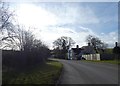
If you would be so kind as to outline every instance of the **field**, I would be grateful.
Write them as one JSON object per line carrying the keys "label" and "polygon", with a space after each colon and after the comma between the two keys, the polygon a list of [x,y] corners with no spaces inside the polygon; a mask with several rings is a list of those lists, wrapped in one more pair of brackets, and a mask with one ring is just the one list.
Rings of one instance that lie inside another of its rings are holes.
{"label": "field", "polygon": [[61,72],[62,66],[62,64],[56,61],[49,60],[48,62],[47,60],[47,63],[43,65],[38,65],[37,67],[33,67],[33,68],[28,70],[22,71],[3,72],[3,84],[55,84],[59,77]]}

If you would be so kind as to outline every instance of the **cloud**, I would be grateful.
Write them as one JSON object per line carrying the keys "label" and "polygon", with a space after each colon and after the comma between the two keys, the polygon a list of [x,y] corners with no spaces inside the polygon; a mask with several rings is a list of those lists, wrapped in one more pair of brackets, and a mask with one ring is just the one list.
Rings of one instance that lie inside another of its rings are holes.
{"label": "cloud", "polygon": [[[32,26],[39,27],[44,26],[55,25],[72,24],[85,24],[98,23],[99,21],[95,14],[94,13],[91,9],[87,7],[85,8],[82,7],[77,5],[76,7],[75,5],[68,3],[62,3],[64,4],[59,4],[60,6],[55,5],[54,8],[49,8],[51,6],[46,6],[47,8],[44,8],[40,6],[37,6],[33,4],[20,4],[20,5],[16,13],[17,13],[18,16],[17,17],[18,21],[22,24],[25,24],[27,26]],[[49,5],[52,3],[48,4]],[[46,5],[45,3],[44,5]]]}
{"label": "cloud", "polygon": [[56,23],[57,17],[53,14],[45,10],[43,9],[45,8],[38,7],[32,4],[21,4],[16,13],[17,15],[18,22],[20,22],[20,23],[25,25],[28,26],[33,26],[38,27],[51,25],[55,25]]}
{"label": "cloud", "polygon": [[[82,7],[80,3],[61,3],[57,4],[53,4],[55,6],[53,7],[54,6],[47,4],[50,6],[46,7],[46,10],[54,14],[58,17],[58,21],[57,19],[58,24],[68,24],[66,23],[71,24],[77,24],[75,23],[80,24],[94,24],[99,23],[99,21],[98,17],[97,17],[92,9],[86,6],[87,7]],[[49,3],[51,4],[53,3]]]}
{"label": "cloud", "polygon": [[28,3],[32,2],[31,3],[35,2],[39,3],[37,2],[119,2],[119,0],[2,0],[5,2],[20,2],[18,3],[23,2],[28,2],[26,3],[30,2]]}
{"label": "cloud", "polygon": [[118,42],[118,32],[117,31],[111,32],[107,34],[101,33],[102,34],[98,37],[109,45],[109,47],[114,47],[115,46],[115,42]]}
{"label": "cloud", "polygon": [[[104,33],[104,32],[100,35],[92,30],[93,29],[86,26],[82,26],[82,25],[91,24],[100,24],[103,20],[104,19],[104,23],[109,22],[107,21],[112,21],[112,19],[106,20],[108,19],[102,18],[98,18],[98,17],[92,9],[87,6],[83,7],[78,3],[43,3],[39,5],[36,5],[38,6],[32,4],[32,5],[25,4],[21,5],[21,6],[17,12],[18,12],[18,18],[20,22],[24,24],[29,26],[30,25],[37,28],[33,32],[36,36],[39,40],[39,38],[43,40],[51,49],[52,47],[52,42],[58,38],[62,36],[67,36],[72,38],[80,47],[86,45],[85,38],[86,40],[86,36],[90,35],[88,34],[93,35],[98,37],[102,40],[106,42],[112,46],[114,45],[112,45],[117,39],[117,37],[116,32],[111,32],[107,34]],[[116,17],[113,18],[116,19]]]}

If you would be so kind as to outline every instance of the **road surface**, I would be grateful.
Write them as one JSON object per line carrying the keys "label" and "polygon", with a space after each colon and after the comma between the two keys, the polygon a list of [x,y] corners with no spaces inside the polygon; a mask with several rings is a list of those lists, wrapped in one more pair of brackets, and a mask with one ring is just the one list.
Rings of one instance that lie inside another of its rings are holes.
{"label": "road surface", "polygon": [[60,79],[59,84],[118,84],[118,66],[116,65],[111,64],[107,63],[88,62],[84,62],[79,60],[80,61],[74,60],[57,60],[60,61],[63,65],[63,69]]}

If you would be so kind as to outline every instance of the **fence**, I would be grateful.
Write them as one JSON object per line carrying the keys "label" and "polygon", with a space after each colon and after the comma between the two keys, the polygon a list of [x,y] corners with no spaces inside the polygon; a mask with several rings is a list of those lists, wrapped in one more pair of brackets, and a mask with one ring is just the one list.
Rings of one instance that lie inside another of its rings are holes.
{"label": "fence", "polygon": [[90,54],[88,55],[82,55],[82,57],[83,57],[87,60],[100,60],[100,54]]}

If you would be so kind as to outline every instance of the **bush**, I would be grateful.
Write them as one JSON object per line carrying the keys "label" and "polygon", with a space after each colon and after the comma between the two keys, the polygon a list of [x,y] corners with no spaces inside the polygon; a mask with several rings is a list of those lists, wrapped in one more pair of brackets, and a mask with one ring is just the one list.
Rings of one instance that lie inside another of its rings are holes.
{"label": "bush", "polygon": [[18,69],[16,70],[21,69],[26,69],[26,67],[31,67],[36,65],[39,64],[45,63],[45,62],[49,56],[50,54],[50,53],[49,49],[45,48],[40,48],[42,49],[38,52],[39,51],[19,51],[7,50],[3,50],[2,55],[3,59],[2,57],[2,63],[3,65],[7,70],[12,69]]}

